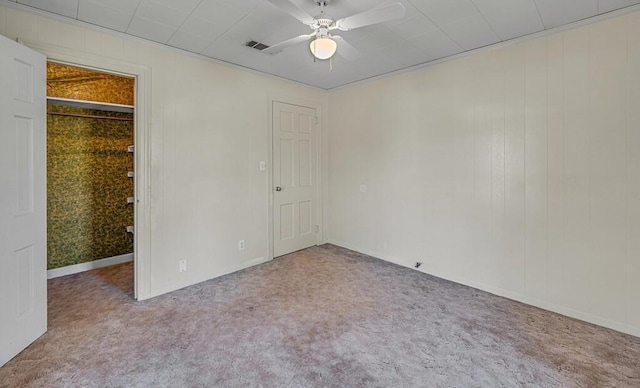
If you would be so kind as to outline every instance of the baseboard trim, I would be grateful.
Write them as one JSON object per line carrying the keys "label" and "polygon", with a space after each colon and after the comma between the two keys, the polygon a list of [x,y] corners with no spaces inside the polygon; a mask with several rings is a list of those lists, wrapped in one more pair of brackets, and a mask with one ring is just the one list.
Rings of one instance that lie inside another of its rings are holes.
{"label": "baseboard trim", "polygon": [[47,271],[47,278],[50,279],[82,272],[90,270],[104,267],[133,261],[134,256],[132,253],[126,254],[87,262],[53,269]]}
{"label": "baseboard trim", "polygon": [[348,244],[341,241],[330,240],[330,244],[348,249],[371,256],[375,258],[431,275],[449,281],[481,290],[492,294],[556,313],[627,334],[640,337],[640,328],[629,325],[618,321],[614,321],[581,311],[574,310],[570,308],[534,298],[497,287],[463,278],[449,273],[442,273],[438,271],[429,271],[422,269],[416,269],[412,265],[408,264],[409,260],[400,260],[396,258],[387,258],[382,254]]}
{"label": "baseboard trim", "polygon": [[236,272],[245,269],[265,263],[271,260],[269,257],[262,256],[242,263],[225,267],[217,271],[199,275],[198,277],[185,279],[183,283],[174,283],[161,288],[152,289],[152,292],[147,296],[144,299],[154,298],[183,288],[188,287],[210,280]]}

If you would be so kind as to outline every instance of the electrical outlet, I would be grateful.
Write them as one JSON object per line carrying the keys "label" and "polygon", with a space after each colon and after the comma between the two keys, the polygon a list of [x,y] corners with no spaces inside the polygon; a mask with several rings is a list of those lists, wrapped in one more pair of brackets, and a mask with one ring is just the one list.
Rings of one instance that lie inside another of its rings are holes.
{"label": "electrical outlet", "polygon": [[245,241],[243,240],[239,240],[238,245],[238,250],[241,251],[245,249]]}
{"label": "electrical outlet", "polygon": [[188,271],[187,270],[187,262],[186,260],[183,260],[179,261],[179,271],[180,273]]}

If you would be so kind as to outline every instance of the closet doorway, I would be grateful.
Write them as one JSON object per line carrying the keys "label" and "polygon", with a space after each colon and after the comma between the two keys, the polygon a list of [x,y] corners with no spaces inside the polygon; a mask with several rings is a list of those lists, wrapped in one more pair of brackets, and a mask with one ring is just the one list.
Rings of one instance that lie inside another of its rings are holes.
{"label": "closet doorway", "polygon": [[130,285],[123,291],[133,297],[135,289],[133,271],[135,244],[135,151],[135,77],[96,70],[49,60],[47,64],[47,266],[49,278],[117,264]]}

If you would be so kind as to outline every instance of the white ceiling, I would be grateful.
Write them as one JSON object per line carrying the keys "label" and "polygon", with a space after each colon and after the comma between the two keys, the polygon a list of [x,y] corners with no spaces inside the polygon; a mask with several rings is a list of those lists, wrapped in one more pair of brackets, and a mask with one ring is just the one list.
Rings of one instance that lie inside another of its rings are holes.
{"label": "white ceiling", "polygon": [[[245,46],[246,42],[252,40],[271,45],[295,36],[312,32],[309,28],[265,0],[9,0],[17,3],[199,54],[324,89],[329,89],[408,67],[443,58],[470,50],[534,33],[637,4],[640,0],[332,0],[325,12],[336,20],[380,5],[401,2],[406,10],[406,16],[399,20],[339,33],[361,53],[358,59],[349,61],[338,55],[334,56],[331,72],[328,61],[314,62],[307,44],[301,44],[271,56]],[[290,0],[313,16],[319,14],[319,9],[313,0]]]}

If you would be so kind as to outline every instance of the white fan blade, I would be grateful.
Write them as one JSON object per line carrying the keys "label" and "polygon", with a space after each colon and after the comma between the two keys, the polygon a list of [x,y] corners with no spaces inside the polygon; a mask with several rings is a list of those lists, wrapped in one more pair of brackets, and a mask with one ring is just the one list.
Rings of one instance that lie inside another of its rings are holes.
{"label": "white fan blade", "polygon": [[373,9],[345,18],[338,20],[335,24],[338,29],[345,31],[370,25],[401,18],[405,16],[405,7],[400,3],[395,3]]}
{"label": "white fan blade", "polygon": [[350,44],[343,38],[341,36],[337,36],[333,35],[332,38],[338,43],[337,53],[349,61],[353,61],[358,59],[362,54],[354,47]]}
{"label": "white fan blade", "polygon": [[315,19],[305,11],[301,9],[292,3],[288,0],[267,0],[271,3],[289,14],[297,19],[303,23],[311,26],[315,23]]}
{"label": "white fan blade", "polygon": [[316,35],[314,33],[307,35],[301,35],[284,41],[271,46],[261,51],[263,53],[270,54],[274,54],[281,51],[287,47],[309,40],[312,37]]}

